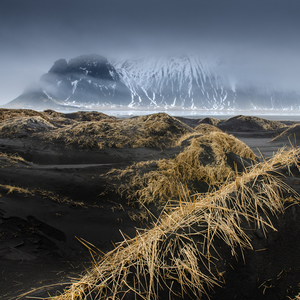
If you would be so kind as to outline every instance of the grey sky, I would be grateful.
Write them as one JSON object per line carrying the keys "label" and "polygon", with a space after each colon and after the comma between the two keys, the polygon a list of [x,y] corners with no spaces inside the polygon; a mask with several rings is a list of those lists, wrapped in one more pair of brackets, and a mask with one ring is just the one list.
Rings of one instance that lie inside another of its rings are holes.
{"label": "grey sky", "polygon": [[177,54],[184,52],[197,53],[205,59],[214,59],[222,62],[221,68],[237,81],[257,81],[262,83],[278,85],[283,88],[300,89],[300,36],[300,0],[153,0],[149,1],[143,0],[2,0],[0,4],[0,104],[6,103],[19,95],[28,84],[39,79],[40,75],[48,71],[56,59],[63,58],[69,59],[82,54],[96,53],[111,58],[121,58],[150,53],[159,54],[169,52]]}

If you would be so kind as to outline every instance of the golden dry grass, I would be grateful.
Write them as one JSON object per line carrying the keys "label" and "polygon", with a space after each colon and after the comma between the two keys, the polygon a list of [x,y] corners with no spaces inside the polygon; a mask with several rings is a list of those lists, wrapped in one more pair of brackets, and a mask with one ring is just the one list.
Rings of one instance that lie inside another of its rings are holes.
{"label": "golden dry grass", "polygon": [[194,128],[194,130],[202,134],[209,134],[207,133],[218,131],[216,132],[221,132],[221,130],[215,126],[210,124],[208,124],[202,123],[204,124],[200,124]]}
{"label": "golden dry grass", "polygon": [[61,118],[75,120],[80,122],[91,121],[100,121],[106,119],[114,120],[118,119],[116,117],[107,115],[101,112],[93,111],[80,111],[72,113],[62,113],[54,111],[54,110],[49,109],[43,111],[43,114],[50,117],[51,119],[54,118]]}
{"label": "golden dry grass", "polygon": [[5,190],[7,195],[8,194],[14,193],[23,194],[25,197],[38,195],[44,198],[49,199],[55,202],[62,203],[68,205],[78,206],[85,207],[84,203],[83,202],[75,201],[66,196],[62,196],[52,191],[42,190],[44,189],[36,188],[32,189],[15,186],[10,185],[6,185],[0,184],[0,189]]}
{"label": "golden dry grass", "polygon": [[[298,159],[300,150],[295,148],[288,151],[282,149],[271,159],[262,163],[255,165],[245,173],[237,176],[234,181],[230,181],[217,191],[206,194],[189,195],[188,191],[183,187],[180,201],[176,203],[170,203],[162,212],[161,216],[150,230],[137,230],[136,238],[128,239],[124,236],[124,241],[113,250],[98,260],[94,259],[94,267],[89,270],[78,281],[74,283],[61,295],[53,299],[60,300],[107,299],[123,299],[127,294],[133,299],[157,299],[163,288],[165,299],[171,299],[173,292],[183,296],[188,293],[193,299],[200,299],[203,294],[208,292],[212,286],[223,284],[224,261],[222,261],[222,254],[215,246],[215,241],[220,240],[230,249],[233,256],[248,249],[252,250],[251,241],[244,229],[244,225],[251,228],[260,227],[263,231],[270,230],[277,230],[272,226],[271,217],[284,212],[286,204],[299,204],[299,196],[288,186],[282,182],[278,172],[280,168],[296,165],[299,171]],[[95,255],[96,251],[88,242],[82,241],[90,249],[90,253]]]}
{"label": "golden dry grass", "polygon": [[[297,294],[299,295],[297,295],[293,298],[288,297],[289,299],[294,300],[300,300],[300,293]],[[300,282],[299,285],[300,287]]]}
{"label": "golden dry grass", "polygon": [[[232,152],[245,159],[254,161],[256,157],[252,150],[248,146],[231,135],[221,132],[212,132],[206,135],[192,134],[185,136],[185,139],[178,142],[180,146],[185,146],[182,151],[173,159],[163,159],[155,161],[141,162],[128,167],[124,170],[116,169],[109,172],[105,176],[108,181],[117,181],[116,185],[120,194],[124,195],[132,202],[137,202],[141,205],[153,203],[159,206],[165,204],[168,199],[178,197],[182,182],[186,184],[191,193],[198,192],[205,187],[200,183],[205,183],[204,186],[218,186],[223,183],[226,179],[233,179],[236,175],[236,170],[228,164],[227,154]],[[120,182],[123,183],[118,187]]]}
{"label": "golden dry grass", "polygon": [[18,153],[12,154],[0,152],[0,157],[1,165],[6,164],[10,165],[12,164],[23,163],[27,163]]}
{"label": "golden dry grass", "polygon": [[164,113],[160,113],[151,115],[121,120],[109,120],[105,119],[101,121],[95,121],[73,124],[42,135],[41,138],[48,141],[57,141],[78,146],[84,148],[97,149],[101,149],[114,147],[119,148],[136,148],[140,147],[163,148],[169,147],[174,144],[179,137],[189,132],[194,132],[191,128],[180,121]]}
{"label": "golden dry grass", "polygon": [[257,117],[249,116],[244,116],[240,115],[231,118],[218,124],[218,127],[223,130],[234,131],[257,131],[255,130],[263,131],[274,130],[283,129],[287,127],[285,124],[276,121],[272,121]]}
{"label": "golden dry grass", "polygon": [[50,120],[48,116],[43,113],[28,109],[0,109],[0,121],[2,121],[14,118],[31,117],[38,116],[43,118],[48,121]]}
{"label": "golden dry grass", "polygon": [[0,136],[5,137],[16,137],[16,135],[21,136],[19,135],[24,135],[37,132],[44,132],[48,130],[52,130],[56,129],[56,127],[48,121],[43,118],[39,116],[33,116],[31,117],[25,117],[8,119],[1,122],[0,123]]}
{"label": "golden dry grass", "polygon": [[52,191],[44,190],[40,188],[36,188],[31,191],[33,195],[36,194],[37,194],[43,197],[44,198],[49,199],[55,202],[62,203],[67,205],[71,205],[84,207],[85,206],[84,202],[75,201],[70,198],[66,196],[62,196]]}
{"label": "golden dry grass", "polygon": [[272,139],[272,141],[279,140],[286,140],[290,139],[291,141],[295,141],[299,140],[300,136],[300,124],[295,124],[289,127],[277,136],[276,137]]}
{"label": "golden dry grass", "polygon": [[26,196],[30,195],[34,195],[33,192],[26,188],[16,187],[18,186],[4,185],[0,184],[0,188],[6,190],[7,192],[7,194],[13,193],[17,192],[15,193],[24,194]]}

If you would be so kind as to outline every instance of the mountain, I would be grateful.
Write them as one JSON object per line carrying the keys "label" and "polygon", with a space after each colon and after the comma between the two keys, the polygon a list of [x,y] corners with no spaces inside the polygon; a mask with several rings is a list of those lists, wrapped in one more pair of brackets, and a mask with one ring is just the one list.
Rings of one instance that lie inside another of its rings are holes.
{"label": "mountain", "polygon": [[6,105],[6,107],[17,107],[41,109],[49,108],[56,109],[73,107],[79,109],[112,107],[146,109],[158,108],[179,110],[183,109],[218,110],[300,110],[300,91],[283,91],[275,87],[254,85],[237,82],[233,85],[229,75],[221,72],[217,62],[205,63],[197,56],[190,56],[186,55],[163,57],[146,57],[110,63],[106,58],[95,54],[80,56],[72,59],[68,62],[64,59],[57,60],[47,73],[42,75],[37,85],[26,89],[23,94]]}
{"label": "mountain", "polygon": [[106,58],[98,55],[84,55],[72,59],[68,62],[64,59],[57,60],[47,73],[42,75],[37,86],[25,90],[24,93],[5,106],[14,107],[20,106],[25,107],[45,108],[64,107],[72,106],[77,107],[101,106],[106,105],[126,105],[130,104],[131,95],[130,91],[121,80],[119,75],[113,66]]}
{"label": "mountain", "polygon": [[199,58],[194,56],[185,56],[160,58],[149,57],[146,59],[127,60],[123,62],[116,63],[115,67],[124,82],[131,91],[132,99],[131,105],[136,106],[148,106],[152,107],[159,106],[170,108],[210,109],[229,109],[235,106],[236,96],[235,92],[230,88],[226,88],[226,80],[216,73],[208,66],[203,64]]}
{"label": "mountain", "polygon": [[275,87],[257,85],[237,82],[233,84],[229,74],[224,74],[217,62],[204,63],[198,56],[193,56],[183,55],[160,58],[149,57],[147,58],[142,58],[115,63],[115,68],[126,85],[130,89],[132,97],[131,106],[137,106],[173,108],[179,108],[206,110],[300,110],[300,95],[299,91],[284,91]]}

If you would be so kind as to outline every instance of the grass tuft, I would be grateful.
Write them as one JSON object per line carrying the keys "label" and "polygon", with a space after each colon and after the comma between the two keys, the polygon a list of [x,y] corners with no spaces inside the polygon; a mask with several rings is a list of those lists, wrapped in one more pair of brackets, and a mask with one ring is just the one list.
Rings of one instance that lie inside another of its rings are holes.
{"label": "grass tuft", "polygon": [[181,190],[181,183],[186,184],[191,193],[202,192],[206,192],[211,189],[220,186],[227,179],[234,179],[237,173],[236,164],[240,165],[240,170],[243,170],[243,164],[249,165],[255,161],[256,156],[248,146],[231,135],[221,132],[212,132],[206,135],[193,134],[185,135],[184,139],[177,142],[178,146],[185,146],[181,152],[173,159],[163,159],[137,163],[123,170],[116,169],[109,172],[105,177],[109,181],[117,182],[116,187],[121,195],[126,195],[130,202],[137,202],[141,205],[153,203],[159,206],[164,204],[171,198],[177,198]]}

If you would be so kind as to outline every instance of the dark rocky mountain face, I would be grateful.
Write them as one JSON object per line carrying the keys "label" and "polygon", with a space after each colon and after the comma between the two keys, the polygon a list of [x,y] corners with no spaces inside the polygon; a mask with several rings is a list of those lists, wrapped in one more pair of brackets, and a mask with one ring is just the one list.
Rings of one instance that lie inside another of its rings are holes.
{"label": "dark rocky mountain face", "polygon": [[56,99],[64,101],[64,104],[83,104],[87,105],[91,104],[98,105],[104,104],[121,105],[128,105],[130,102],[130,92],[126,86],[121,82],[119,74],[117,73],[115,69],[104,57],[96,55],[91,55],[89,56],[81,56],[70,60],[68,64],[64,59],[57,60],[47,74],[42,75],[40,82],[42,89],[46,91],[49,96]]}
{"label": "dark rocky mountain face", "polygon": [[[68,62],[64,59],[57,60],[47,74],[42,75],[38,84],[35,88],[27,89],[24,93],[14,100],[10,102],[7,106],[12,107],[18,107],[53,108],[61,106],[90,107],[88,106],[115,105],[128,105],[131,101],[131,92],[121,80],[119,75],[113,66],[109,63],[107,59],[98,55],[84,55],[72,59]],[[54,102],[50,107],[46,102]]]}

